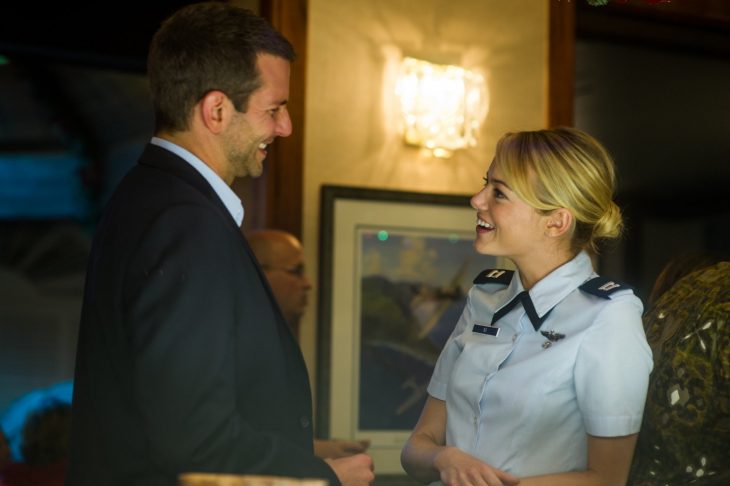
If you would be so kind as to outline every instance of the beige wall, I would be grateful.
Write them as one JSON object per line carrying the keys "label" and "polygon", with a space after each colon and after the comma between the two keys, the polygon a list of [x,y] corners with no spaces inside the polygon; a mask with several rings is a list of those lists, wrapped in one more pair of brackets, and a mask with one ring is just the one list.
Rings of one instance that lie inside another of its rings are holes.
{"label": "beige wall", "polygon": [[[547,117],[546,85],[547,81],[548,0],[309,0],[306,111],[305,116],[303,237],[309,274],[316,279],[318,264],[319,222],[319,193],[321,184],[330,184],[436,193],[471,194],[479,188],[497,140],[506,131],[542,128]],[[449,160],[426,157],[416,149],[405,146],[396,132],[391,80],[397,61],[404,55],[479,70],[485,76],[490,99],[490,107],[477,147],[458,152]],[[310,308],[302,323],[302,347],[315,385],[316,308],[317,288],[312,292]]]}

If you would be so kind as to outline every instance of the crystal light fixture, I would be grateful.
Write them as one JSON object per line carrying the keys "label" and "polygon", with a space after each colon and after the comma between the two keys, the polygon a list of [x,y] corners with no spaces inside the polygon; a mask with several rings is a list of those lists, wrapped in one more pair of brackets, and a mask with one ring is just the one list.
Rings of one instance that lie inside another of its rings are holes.
{"label": "crystal light fixture", "polygon": [[401,121],[404,139],[407,144],[428,149],[435,157],[450,157],[455,150],[476,145],[480,127],[486,116],[488,108],[488,101],[485,81],[481,74],[453,65],[441,65],[405,56],[401,64],[396,86],[396,94],[400,101]]}

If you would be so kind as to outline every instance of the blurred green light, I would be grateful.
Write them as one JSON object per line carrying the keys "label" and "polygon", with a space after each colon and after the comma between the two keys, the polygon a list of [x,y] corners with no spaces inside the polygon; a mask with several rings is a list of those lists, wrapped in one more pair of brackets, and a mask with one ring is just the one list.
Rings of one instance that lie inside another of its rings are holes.
{"label": "blurred green light", "polygon": [[380,241],[386,241],[389,237],[389,235],[387,231],[385,230],[380,230],[377,236]]}

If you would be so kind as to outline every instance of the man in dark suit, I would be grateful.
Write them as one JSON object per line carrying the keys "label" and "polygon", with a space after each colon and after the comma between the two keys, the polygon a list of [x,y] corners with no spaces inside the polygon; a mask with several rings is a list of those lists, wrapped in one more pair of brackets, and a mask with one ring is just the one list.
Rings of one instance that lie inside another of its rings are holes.
{"label": "man in dark suit", "polygon": [[147,63],[156,121],[156,133],[135,166],[116,189],[99,224],[89,263],[78,344],[68,485],[175,485],[180,472],[211,472],[325,478],[332,484],[367,484],[373,479],[371,458],[365,454],[323,461],[313,455],[311,395],[303,358],[256,261],[239,229],[244,207],[229,187],[235,177],[260,176],[267,146],[277,137],[291,134],[291,122],[286,108],[290,63],[294,56],[291,45],[262,18],[229,4],[212,2],[185,7],[165,22],[152,41]]}

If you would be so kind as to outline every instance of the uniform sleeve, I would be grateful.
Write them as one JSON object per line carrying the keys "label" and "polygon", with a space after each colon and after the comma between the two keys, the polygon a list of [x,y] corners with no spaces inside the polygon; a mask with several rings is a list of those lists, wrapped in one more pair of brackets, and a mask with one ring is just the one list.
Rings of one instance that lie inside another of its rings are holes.
{"label": "uniform sleeve", "polygon": [[127,296],[125,321],[127,334],[133,357],[133,402],[147,435],[150,458],[161,470],[169,472],[191,471],[243,472],[329,478],[335,485],[337,481],[332,469],[308,451],[276,434],[260,432],[237,411],[235,326],[238,319],[235,306],[236,292],[243,292],[230,264],[243,250],[231,236],[231,229],[208,209],[186,206],[166,211],[149,229],[130,264],[125,287]]}
{"label": "uniform sleeve", "polygon": [[462,348],[457,339],[460,335],[464,333],[469,323],[474,322],[473,315],[472,297],[474,286],[468,293],[466,305],[455,327],[445,345],[437,361],[427,390],[429,394],[435,398],[442,400],[446,399],[447,388],[453,367],[461,352]]}
{"label": "uniform sleeve", "polygon": [[642,305],[640,300],[630,292],[618,294],[605,304],[580,346],[575,365],[575,380],[578,402],[585,422],[586,430],[590,435],[602,437],[616,437],[637,433],[640,428],[647,391],[649,375],[653,365],[651,351],[647,343],[641,320]]}

